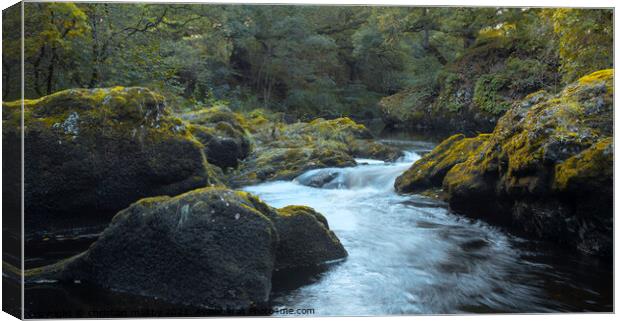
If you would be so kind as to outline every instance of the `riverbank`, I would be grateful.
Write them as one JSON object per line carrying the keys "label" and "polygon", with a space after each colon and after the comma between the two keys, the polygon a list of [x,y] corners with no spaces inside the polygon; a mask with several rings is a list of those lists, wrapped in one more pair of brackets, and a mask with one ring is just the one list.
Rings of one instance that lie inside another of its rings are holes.
{"label": "riverbank", "polygon": [[448,138],[396,180],[395,187],[401,193],[429,193],[446,200],[455,211],[472,217],[484,219],[495,224],[512,227],[530,236],[553,241],[560,246],[568,246],[577,251],[612,259],[613,240],[613,69],[596,72],[581,78],[556,95],[539,92],[533,93],[507,111],[492,133],[469,138],[459,134]]}

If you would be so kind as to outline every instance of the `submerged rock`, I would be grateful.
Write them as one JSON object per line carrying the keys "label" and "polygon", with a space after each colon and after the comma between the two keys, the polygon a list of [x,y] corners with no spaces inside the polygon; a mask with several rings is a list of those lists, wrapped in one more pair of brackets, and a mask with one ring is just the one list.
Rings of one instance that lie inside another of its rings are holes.
{"label": "submerged rock", "polygon": [[42,280],[56,280],[62,282],[82,282],[118,291],[158,298],[167,302],[223,310],[235,310],[266,306],[271,289],[271,278],[274,268],[294,268],[318,265],[330,260],[342,258],[348,255],[329,227],[324,217],[308,207],[289,207],[279,210],[270,207],[248,193],[215,187],[195,190],[175,197],[166,196],[142,199],[116,215],[109,226],[86,252],[53,265],[26,271],[27,283]]}
{"label": "submerged rock", "polygon": [[[482,143],[464,159],[454,162],[443,176],[441,185],[452,209],[465,214],[514,227],[531,235],[568,245],[587,253],[610,256],[612,247],[613,199],[613,70],[602,70],[584,77],[554,96],[539,92],[529,96],[509,110],[501,119],[491,135],[485,135]],[[434,180],[423,180],[408,172],[398,180],[397,188],[404,192],[440,186],[438,182],[442,175],[436,176]],[[454,137],[439,146],[425,162],[416,163],[410,171],[424,166],[432,170],[428,175],[417,174],[423,177],[433,177],[434,162],[448,158],[460,149],[456,147],[444,149]],[[401,182],[412,182],[408,186]]]}
{"label": "submerged rock", "polygon": [[[62,91],[39,99],[24,101],[25,145],[25,223],[28,230],[43,227],[49,228],[65,220],[73,225],[103,215],[108,217],[140,198],[157,195],[173,195],[211,184],[219,184],[220,171],[208,163],[202,150],[203,146],[190,133],[185,123],[169,114],[162,96],[143,88],[114,87],[107,89],[75,89]],[[10,124],[19,122],[20,102],[3,103],[3,144],[19,144],[10,132],[19,128]]]}
{"label": "submerged rock", "polygon": [[321,171],[314,173],[307,173],[303,174],[295,179],[295,181],[302,185],[320,188],[329,183],[335,180],[340,174],[338,171],[326,170],[325,171]]}

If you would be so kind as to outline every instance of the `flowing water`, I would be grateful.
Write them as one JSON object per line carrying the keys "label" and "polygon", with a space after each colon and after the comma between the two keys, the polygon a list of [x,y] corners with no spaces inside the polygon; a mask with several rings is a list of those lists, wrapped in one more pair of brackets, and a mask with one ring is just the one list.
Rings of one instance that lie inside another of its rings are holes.
{"label": "flowing water", "polygon": [[[444,203],[418,195],[403,196],[394,193],[393,181],[424,153],[431,151],[433,143],[393,137],[386,141],[407,151],[406,156],[393,164],[374,160],[358,160],[359,165],[351,168],[312,170],[291,181],[271,182],[245,188],[276,208],[288,205],[308,205],[323,213],[350,255],[345,260],[302,271],[281,271],[273,276],[272,307],[280,312],[284,308],[311,310],[318,315],[373,315],[431,313],[498,312],[613,311],[613,276],[611,264],[565,252],[555,246],[518,238],[498,228],[451,213]],[[129,295],[81,284],[31,284],[26,287],[26,311],[29,318],[66,317],[205,316],[216,312],[169,304],[156,299]],[[25,265],[29,268],[52,263],[85,250],[97,237],[103,225],[85,229],[72,229],[39,241],[29,240]]]}
{"label": "flowing water", "polygon": [[[394,180],[431,147],[428,143],[409,142],[405,156],[394,164],[371,160],[358,160],[359,166],[339,169],[333,168],[312,170],[291,181],[271,182],[245,188],[272,206],[303,205],[311,206],[326,216],[330,226],[350,254],[346,260],[326,266],[322,270],[311,273],[298,273],[298,277],[287,276],[282,282],[275,276],[273,303],[276,308],[314,309],[314,313],[322,315],[364,315],[499,312],[607,311],[612,309],[610,268],[590,258],[567,258],[564,254],[534,242],[521,239],[481,222],[458,216],[448,210],[446,204],[418,195],[404,196],[396,194],[393,187]],[[305,186],[318,177],[330,177],[329,183]]]}

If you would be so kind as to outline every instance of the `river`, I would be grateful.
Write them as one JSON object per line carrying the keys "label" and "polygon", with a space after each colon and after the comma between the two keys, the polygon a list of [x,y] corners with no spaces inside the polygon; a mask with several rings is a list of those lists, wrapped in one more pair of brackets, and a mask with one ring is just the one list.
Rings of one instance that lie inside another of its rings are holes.
{"label": "river", "polygon": [[[557,246],[520,238],[496,227],[452,213],[445,203],[418,195],[397,195],[393,188],[394,179],[433,147],[434,143],[402,137],[392,137],[383,141],[401,147],[406,155],[397,162],[389,163],[374,160],[360,159],[357,166],[349,168],[332,168],[309,171],[292,181],[276,181],[243,188],[275,207],[290,205],[308,205],[325,215],[331,228],[339,238],[350,255],[346,259],[303,271],[282,271],[274,273],[271,304],[276,311],[285,308],[311,310],[314,315],[371,315],[506,312],[613,311],[613,276],[611,263],[565,252]],[[213,313],[166,303],[156,299],[129,295],[81,284],[31,284],[26,287],[27,318],[62,317],[201,316]],[[49,264],[84,251],[96,238],[104,225],[86,229],[76,229],[40,242],[30,240],[26,268]],[[326,172],[336,178],[320,188],[303,185],[311,177]]]}
{"label": "river", "polygon": [[[498,312],[608,311],[612,309],[612,285],[611,268],[593,258],[581,257],[568,258],[566,254],[549,245],[523,239],[480,221],[468,219],[452,213],[444,203],[418,195],[404,196],[396,194],[393,187],[394,180],[433,145],[426,142],[392,140],[387,142],[405,147],[406,155],[394,164],[360,158],[356,167],[339,169],[333,168],[312,170],[291,181],[270,182],[244,188],[260,197],[271,206],[280,207],[294,204],[311,206],[326,216],[330,226],[350,254],[346,260],[328,265],[317,271],[299,272],[292,278],[288,272],[274,278],[273,304],[275,308],[312,309],[317,315],[369,315]],[[311,177],[328,172],[335,179],[320,188],[303,185]]]}

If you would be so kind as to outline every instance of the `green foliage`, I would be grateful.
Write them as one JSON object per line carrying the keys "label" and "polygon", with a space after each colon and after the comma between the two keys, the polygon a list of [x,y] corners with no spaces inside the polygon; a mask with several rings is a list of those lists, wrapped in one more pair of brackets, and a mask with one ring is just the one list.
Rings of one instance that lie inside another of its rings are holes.
{"label": "green foliage", "polygon": [[441,106],[452,112],[457,112],[463,108],[464,104],[461,100],[458,93],[458,87],[461,80],[457,73],[445,72],[439,75],[440,79],[440,83],[442,84],[443,88],[442,92],[440,93],[439,100],[441,102]]}
{"label": "green foliage", "polygon": [[555,33],[559,40],[559,52],[561,59],[561,69],[566,83],[573,81],[582,76],[599,69],[609,68],[613,67],[613,10],[577,9],[557,9],[552,11],[545,11],[544,14],[552,19]]}
{"label": "green foliage", "polygon": [[534,59],[520,59],[515,57],[511,57],[506,61],[506,65],[504,69],[495,73],[482,75],[477,79],[474,90],[474,103],[481,109],[492,114],[501,114],[510,107],[513,100],[526,93],[547,87],[547,80],[545,76],[547,66],[540,62]]}
{"label": "green foliage", "polygon": [[[80,60],[80,42],[88,33],[87,16],[75,3],[58,3],[30,3],[24,4],[25,17],[24,22],[24,42],[25,80],[26,84],[25,93],[26,97],[38,97],[70,86],[71,80],[79,71],[78,67]],[[21,46],[21,43],[9,43],[9,46]],[[13,92],[11,97],[18,97],[18,93]]]}
{"label": "green foliage", "polygon": [[19,98],[21,89],[21,71],[19,67],[21,64],[21,28],[21,2],[2,11],[2,61],[3,65],[2,70],[3,83],[2,88],[2,97],[4,101]]}
{"label": "green foliage", "polygon": [[[239,111],[266,108],[303,118],[340,116],[373,117],[379,99],[407,88],[416,88],[420,93],[411,96],[425,101],[440,92],[443,107],[450,111],[461,110],[472,97],[463,90],[480,75],[491,75],[479,81],[478,100],[489,110],[502,110],[503,95],[494,90],[507,91],[507,98],[513,98],[515,92],[558,86],[548,75],[559,68],[557,56],[561,56],[561,71],[567,81],[586,72],[611,65],[611,10],[551,9],[459,8],[312,6],[243,6],[188,4],[44,3],[25,3],[25,77],[27,98],[34,98],[67,88],[90,88],[118,86],[143,86],[162,92],[174,110],[192,110],[223,105]],[[7,30],[17,30],[20,23],[18,16],[5,11],[3,68],[4,99],[19,98],[18,84],[21,43],[19,34]],[[483,60],[508,59],[499,70],[476,70],[474,59]],[[466,76],[453,68],[457,63],[465,66]],[[506,57],[502,56],[505,49],[514,52]],[[510,78],[510,84],[503,85],[503,78]],[[482,88],[483,83],[494,88]]]}
{"label": "green foliage", "polygon": [[478,78],[475,85],[473,100],[480,109],[493,114],[499,114],[506,110],[510,107],[510,103],[500,94],[510,83],[510,79],[503,74],[486,74]]}

